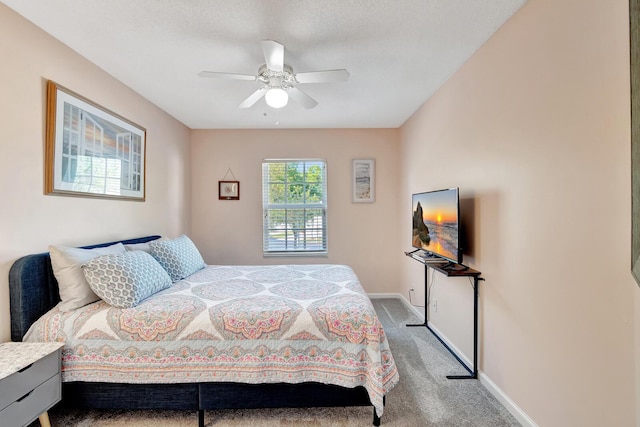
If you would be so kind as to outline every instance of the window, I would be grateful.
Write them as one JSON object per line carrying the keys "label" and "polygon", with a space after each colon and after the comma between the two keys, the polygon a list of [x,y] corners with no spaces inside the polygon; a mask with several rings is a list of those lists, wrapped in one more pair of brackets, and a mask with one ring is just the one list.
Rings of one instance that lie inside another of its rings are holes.
{"label": "window", "polygon": [[326,218],[327,206],[326,161],[314,159],[290,159],[286,160],[264,160],[262,165],[263,175],[263,255],[314,255],[327,253],[327,235]]}
{"label": "window", "polygon": [[[105,121],[76,107],[65,102],[64,109],[62,158],[62,181],[70,184],[73,191],[113,195],[120,195],[122,189],[127,190],[140,191],[141,185],[142,143],[140,135],[121,129],[125,132],[118,132],[116,128],[112,127],[111,131],[105,130]],[[116,140],[112,140],[114,131]]]}

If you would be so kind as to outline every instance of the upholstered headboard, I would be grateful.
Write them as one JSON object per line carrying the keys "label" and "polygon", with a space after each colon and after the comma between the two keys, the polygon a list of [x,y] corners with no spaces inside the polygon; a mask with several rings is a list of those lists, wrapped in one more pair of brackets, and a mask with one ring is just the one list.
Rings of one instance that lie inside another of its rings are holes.
{"label": "upholstered headboard", "polygon": [[[57,282],[53,273],[49,252],[24,256],[15,261],[9,272],[10,309],[11,321],[11,341],[21,341],[31,325],[40,317],[56,305],[60,300]],[[81,247],[87,249],[109,246],[119,242],[126,244],[142,243],[158,239],[160,236],[155,235],[132,239],[91,245]]]}

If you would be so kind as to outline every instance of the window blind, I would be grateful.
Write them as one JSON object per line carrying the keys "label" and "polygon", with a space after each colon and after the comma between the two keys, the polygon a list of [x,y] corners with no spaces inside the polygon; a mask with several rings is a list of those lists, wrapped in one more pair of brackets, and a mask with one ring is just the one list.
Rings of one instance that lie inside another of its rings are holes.
{"label": "window blind", "polygon": [[266,255],[327,254],[327,198],[326,161],[322,159],[289,159],[285,160],[267,159],[262,162],[263,182],[263,253]]}

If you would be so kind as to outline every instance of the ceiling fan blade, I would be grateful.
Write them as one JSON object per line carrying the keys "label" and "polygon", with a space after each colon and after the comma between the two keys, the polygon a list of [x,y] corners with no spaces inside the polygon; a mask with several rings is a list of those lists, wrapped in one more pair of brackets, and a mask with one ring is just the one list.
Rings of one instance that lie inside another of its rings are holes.
{"label": "ceiling fan blade", "polygon": [[268,68],[274,71],[282,72],[284,65],[284,46],[276,41],[270,40],[262,40],[262,44],[265,60],[267,67]]}
{"label": "ceiling fan blade", "polygon": [[309,109],[313,108],[318,105],[317,101],[316,101],[305,93],[296,87],[291,87],[287,89],[287,90],[290,97],[296,102],[304,107],[304,108]]}
{"label": "ceiling fan blade", "polygon": [[267,90],[267,88],[266,87],[262,87],[257,90],[247,97],[238,107],[241,108],[249,108],[255,104],[261,97],[263,97]]}
{"label": "ceiling fan blade", "polygon": [[298,83],[319,83],[340,82],[349,80],[350,75],[347,70],[343,69],[338,69],[336,70],[331,70],[311,72],[306,72],[298,73],[294,76]]}
{"label": "ceiling fan blade", "polygon": [[197,74],[201,77],[212,78],[234,79],[235,80],[252,80],[250,81],[256,80],[256,76],[252,75],[239,74],[231,73],[216,72],[208,71],[203,71]]}

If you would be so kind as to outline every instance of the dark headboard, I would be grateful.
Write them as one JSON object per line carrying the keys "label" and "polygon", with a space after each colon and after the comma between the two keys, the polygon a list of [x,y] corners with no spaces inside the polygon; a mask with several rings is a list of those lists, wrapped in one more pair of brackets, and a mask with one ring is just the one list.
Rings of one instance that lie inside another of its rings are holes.
{"label": "dark headboard", "polygon": [[[57,282],[53,273],[49,252],[24,256],[15,261],[9,272],[10,311],[11,319],[11,341],[21,341],[31,325],[40,317],[56,305],[60,300]],[[155,235],[131,239],[98,244],[81,247],[87,249],[109,246],[118,243],[128,244],[143,243],[162,237]]]}

